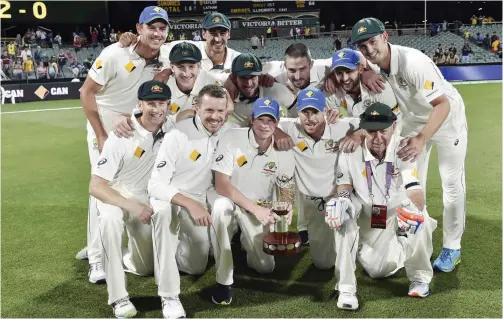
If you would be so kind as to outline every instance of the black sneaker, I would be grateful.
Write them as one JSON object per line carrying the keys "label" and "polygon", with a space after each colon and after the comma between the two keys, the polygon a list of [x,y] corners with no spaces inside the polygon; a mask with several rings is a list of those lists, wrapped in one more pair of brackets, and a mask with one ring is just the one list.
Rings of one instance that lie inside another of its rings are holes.
{"label": "black sneaker", "polygon": [[301,243],[304,245],[308,245],[309,243],[309,239],[308,232],[306,231],[300,231],[299,234],[301,238]]}
{"label": "black sneaker", "polygon": [[215,304],[222,305],[229,305],[232,301],[232,289],[231,285],[222,285],[218,283],[217,283],[213,291],[212,300]]}

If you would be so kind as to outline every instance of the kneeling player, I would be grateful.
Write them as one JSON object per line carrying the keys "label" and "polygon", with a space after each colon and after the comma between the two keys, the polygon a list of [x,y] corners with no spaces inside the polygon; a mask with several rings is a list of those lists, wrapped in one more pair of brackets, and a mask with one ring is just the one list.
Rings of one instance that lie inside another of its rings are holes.
{"label": "kneeling player", "polygon": [[[275,190],[287,191],[292,189],[294,169],[293,151],[276,151],[273,146],[274,141],[273,136],[278,123],[280,108],[278,103],[270,98],[260,98],[253,104],[251,128],[238,128],[228,130],[221,138],[215,154],[212,169],[215,173],[215,186],[217,194],[208,193],[208,200],[212,208],[213,229],[209,230],[216,263],[216,279],[217,283],[212,298],[216,304],[229,304],[232,300],[231,286],[233,282],[233,261],[230,241],[239,224],[241,231],[241,242],[247,254],[247,264],[260,273],[269,273],[273,271],[275,266],[274,257],[263,253],[263,239],[269,225],[274,224],[279,218],[271,209],[259,205],[272,202]],[[291,204],[286,220],[291,221]]]}
{"label": "kneeling player", "polygon": [[[390,276],[405,266],[408,278],[411,282],[408,295],[419,297],[429,296],[429,284],[433,275],[430,259],[433,250],[432,243],[432,235],[437,223],[428,214],[424,205],[424,194],[418,179],[417,163],[403,162],[396,154],[401,139],[393,132],[396,128],[396,116],[389,106],[379,103],[374,103],[368,107],[360,117],[360,127],[364,130],[366,137],[363,145],[354,152],[341,154],[338,167],[337,186],[338,197],[332,199],[327,203],[326,214],[326,221],[330,228],[336,229],[335,235],[336,251],[336,272],[338,279],[339,298],[337,304],[338,308],[354,310],[358,308],[358,300],[356,294],[355,260],[358,253],[358,259],[368,274],[374,278],[381,278]],[[362,247],[357,254],[360,235]]]}
{"label": "kneeling player", "polygon": [[[99,160],[94,169],[90,185],[90,194],[98,199],[97,205],[102,248],[102,258],[105,269],[108,293],[108,302],[113,308],[115,317],[132,317],[136,315],[136,309],[130,301],[126,287],[125,276],[123,262],[128,272],[142,276],[152,275],[153,271],[152,231],[149,223],[152,215],[152,210],[147,200],[147,186],[158,150],[166,128],[163,129],[171,95],[170,89],[166,84],[156,81],[148,81],[140,86],[138,94],[138,105],[141,112],[131,116],[136,129],[132,138],[126,139],[110,134],[105,144]],[[122,256],[122,241],[125,225],[127,229],[129,238],[128,247],[129,252]]]}

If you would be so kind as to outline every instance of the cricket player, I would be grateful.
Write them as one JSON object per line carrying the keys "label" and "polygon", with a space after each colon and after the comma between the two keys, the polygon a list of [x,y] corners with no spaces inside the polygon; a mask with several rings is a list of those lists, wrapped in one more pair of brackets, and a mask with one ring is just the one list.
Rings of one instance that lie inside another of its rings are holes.
{"label": "cricket player", "polygon": [[[81,101],[88,120],[87,125],[87,139],[91,165],[94,166],[98,161],[99,155],[115,121],[123,116],[130,117],[137,104],[137,98],[136,94],[141,84],[153,78],[161,69],[164,60],[160,55],[160,48],[165,41],[168,18],[166,11],[159,7],[151,6],[144,9],[140,16],[139,21],[136,27],[139,34],[139,42],[134,46],[127,48],[122,48],[117,44],[112,45],[103,50],[94,63],[81,89]],[[83,259],[87,256],[90,264],[89,281],[93,283],[101,282],[106,278],[101,262],[100,250],[99,227],[96,208],[96,199],[91,195],[89,199],[88,221],[87,248],[78,253],[76,258]]]}
{"label": "cricket player", "polygon": [[393,89],[403,116],[403,130],[401,135],[407,138],[402,141],[397,155],[404,160],[417,161],[421,184],[425,188],[428,170],[429,157],[433,143],[437,144],[439,167],[443,192],[443,250],[433,264],[436,269],[447,272],[452,271],[461,261],[461,240],[465,225],[466,206],[465,163],[468,136],[464,102],[458,91],[448,82],[430,58],[418,50],[388,43],[388,35],[381,21],[375,18],[366,18],[357,22],[352,30],[352,40],[367,59],[381,68],[381,72]]}
{"label": "cricket player", "polygon": [[[337,188],[337,195],[327,203],[325,220],[329,227],[334,230],[336,253],[335,272],[338,280],[336,288],[339,292],[337,306],[342,309],[354,310],[358,308],[356,273],[356,256],[366,272],[373,278],[382,278],[391,276],[404,266],[411,284],[407,295],[417,297],[427,297],[429,293],[429,284],[434,274],[430,260],[433,251],[432,242],[432,234],[438,223],[428,215],[424,202],[424,193],[419,181],[417,163],[402,160],[396,154],[399,148],[400,138],[394,132],[397,117],[387,105],[378,102],[370,105],[361,116],[360,128],[364,130],[366,138],[362,146],[353,153],[342,153],[338,163]],[[358,251],[359,243],[363,247]]]}
{"label": "cricket player", "polygon": [[[103,249],[102,260],[105,269],[108,293],[108,304],[112,306],[115,318],[134,317],[137,312],[130,300],[126,288],[126,281],[123,263],[127,272],[146,277],[154,272],[154,263],[152,237],[152,231],[150,223],[152,211],[147,199],[147,186],[161,142],[167,128],[162,126],[165,124],[171,92],[168,86],[162,82],[150,80],[141,85],[138,91],[138,106],[140,113],[132,115],[132,121],[136,123],[137,128],[132,138],[126,139],[117,137],[112,134],[106,141],[98,160],[94,167],[89,189],[91,195],[97,199],[100,239],[100,243]],[[122,248],[124,225],[128,232],[128,251],[123,257]]]}
{"label": "cricket player", "polygon": [[300,117],[293,121],[289,119],[282,120],[279,126],[293,141],[296,167],[295,179],[299,191],[296,198],[298,221],[297,228],[302,239],[307,238],[310,245],[314,265],[321,269],[329,269],[335,265],[335,248],[333,244],[328,238],[333,238],[333,232],[326,228],[324,219],[325,203],[334,190],[336,171],[336,160],[338,156],[340,141],[348,135],[354,135],[357,147],[361,144],[363,135],[361,130],[354,132],[359,126],[359,119],[353,118],[347,118],[339,119],[336,123],[330,124],[325,120],[326,98],[323,92],[315,88],[307,88],[300,91],[297,95],[297,111]]}
{"label": "cricket player", "polygon": [[234,103],[234,112],[231,121],[242,127],[249,127],[254,102],[261,97],[268,97],[278,102],[283,107],[291,105],[294,101],[292,93],[283,85],[275,82],[272,87],[264,87],[259,85],[259,77],[262,73],[262,62],[254,54],[244,53],[238,56],[232,63],[232,76],[236,76],[236,84],[239,94]]}
{"label": "cricket player", "polygon": [[[233,266],[233,261],[230,241],[238,225],[241,229],[241,243],[246,251],[248,266],[261,273],[269,273],[273,271],[275,266],[274,257],[263,253],[263,241],[264,233],[268,232],[269,225],[275,223],[279,218],[271,209],[261,206],[265,203],[271,203],[276,190],[287,192],[291,191],[290,204],[293,198],[293,180],[295,165],[292,151],[276,151],[273,145],[273,135],[279,122],[280,108],[279,103],[267,96],[256,100],[253,105],[251,128],[237,128],[226,131],[220,139],[215,153],[212,169],[215,174],[215,192],[208,192],[208,201],[212,207],[211,214],[213,225],[210,234],[216,265],[217,274],[216,279],[217,283],[212,296],[213,302],[217,304],[230,304],[232,300]],[[292,210],[290,205],[287,216],[288,224],[291,220]],[[276,192],[276,198],[282,198]]]}
{"label": "cricket player", "polygon": [[191,274],[202,274],[206,269],[210,244],[207,227],[213,222],[207,207],[207,192],[212,183],[211,165],[214,151],[227,116],[227,96],[224,87],[213,85],[207,85],[200,90],[197,100],[195,117],[186,119],[176,123],[166,135],[161,146],[148,187],[151,205],[154,212],[152,218],[156,274],[159,285],[158,293],[162,300],[163,314],[164,318],[179,318],[185,316],[185,312],[178,296],[180,292],[180,279],[179,270]]}

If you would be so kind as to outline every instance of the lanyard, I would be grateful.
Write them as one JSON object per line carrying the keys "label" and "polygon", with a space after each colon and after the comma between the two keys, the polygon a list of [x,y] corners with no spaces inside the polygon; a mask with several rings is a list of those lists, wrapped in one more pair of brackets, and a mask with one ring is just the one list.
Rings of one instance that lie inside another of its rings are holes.
{"label": "lanyard", "polygon": [[[389,191],[391,186],[392,172],[392,163],[390,162],[386,162],[387,165],[386,170],[386,180],[385,191],[386,201],[390,200],[389,199]],[[372,170],[370,161],[366,161],[365,164],[366,168],[367,182],[369,193],[373,204],[373,198],[374,196],[372,190]]]}

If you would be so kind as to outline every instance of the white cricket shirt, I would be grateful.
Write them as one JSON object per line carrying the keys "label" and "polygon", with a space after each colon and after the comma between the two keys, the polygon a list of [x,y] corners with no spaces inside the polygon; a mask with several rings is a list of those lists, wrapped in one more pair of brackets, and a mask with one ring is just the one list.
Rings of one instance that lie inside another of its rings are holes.
{"label": "white cricket shirt", "polygon": [[93,168],[93,174],[109,181],[109,185],[118,191],[124,196],[128,198],[132,195],[146,195],[148,181],[151,175],[155,160],[165,133],[171,123],[167,122],[155,135],[141,126],[136,117],[142,114],[136,114],[131,117],[135,128],[132,138],[119,138],[114,134],[110,134],[104,145],[98,161]]}
{"label": "white cricket shirt", "polygon": [[389,192],[388,214],[393,213],[396,208],[399,207],[403,200],[407,199],[406,193],[406,189],[415,189],[420,188],[417,166],[417,162],[412,163],[409,161],[405,162],[398,158],[396,154],[399,149],[399,143],[402,138],[393,135],[388,146],[384,160],[381,162],[373,156],[366,146],[366,142],[353,153],[341,153],[338,164],[338,175],[336,179],[337,185],[351,185],[356,195],[362,203],[366,214],[371,214],[371,209],[372,201],[369,194],[365,161],[370,161],[372,170],[372,192],[374,196],[373,204],[380,205],[386,205],[386,172],[387,166],[386,162],[392,162],[392,175],[391,186]]}
{"label": "white cricket shirt", "polygon": [[295,164],[293,151],[276,151],[273,146],[274,141],[264,154],[258,154],[258,146],[251,128],[234,128],[226,131],[222,136],[216,149],[211,169],[231,177],[231,183],[235,187],[245,196],[249,199],[256,202],[269,202],[273,200],[273,196],[277,190],[277,186],[289,183],[294,177]]}
{"label": "white cricket shirt", "polygon": [[167,84],[170,88],[172,94],[170,110],[170,113],[175,116],[170,118],[176,121],[176,115],[180,112],[186,109],[191,109],[195,103],[194,99],[199,93],[202,88],[209,84],[223,85],[223,82],[215,77],[215,75],[204,70],[200,69],[191,92],[188,94],[186,94],[179,89],[174,76],[170,76]]}
{"label": "white cricket shirt", "polygon": [[160,55],[158,60],[155,59],[147,66],[145,59],[139,56],[135,51],[136,46],[132,46],[125,48],[121,48],[119,42],[109,46],[103,50],[93,64],[92,68],[88,72],[89,77],[97,83],[103,86],[100,92],[96,96],[96,101],[99,108],[103,108],[121,113],[131,113],[137,105],[137,96],[140,85],[147,81],[152,80],[154,76],[158,74],[167,60],[168,56]]}
{"label": "white cricket shirt", "polygon": [[355,118],[343,118],[332,124],[326,124],[324,132],[319,142],[314,140],[304,131],[299,119],[295,121],[281,120],[279,126],[283,131],[291,137],[295,145],[293,149],[295,157],[295,179],[299,190],[303,195],[318,197],[325,197],[331,194],[335,184],[336,161],[338,153],[337,148],[341,139],[346,136],[347,132],[358,128],[360,120]]}
{"label": "white cricket shirt", "polygon": [[218,133],[210,134],[204,127],[198,115],[196,117],[185,119],[177,123],[166,133],[157,157],[155,163],[151,178],[148,184],[148,190],[151,197],[170,202],[178,192],[200,202],[205,200],[206,193],[212,182],[212,178],[211,165],[214,151],[219,137],[226,128],[230,126],[226,123]]}
{"label": "white cricket shirt", "polygon": [[[255,98],[249,99],[241,95],[241,92],[234,102],[234,110],[231,121],[241,127],[249,127],[252,113],[253,104],[256,100]],[[259,90],[258,98],[267,97],[276,100],[282,108],[291,105],[294,101],[294,97],[290,90],[283,85],[275,82],[271,88],[259,86],[258,90]]]}
{"label": "white cricket shirt", "polygon": [[431,59],[418,50],[412,48],[389,44],[391,52],[390,74],[382,73],[388,80],[394,92],[402,113],[403,125],[403,136],[411,134],[418,134],[427,122],[434,107],[429,103],[444,94],[449,99],[450,105],[450,113],[435,135],[445,137],[453,137],[466,130],[466,119],[465,115],[464,104],[460,95],[456,89],[445,79],[439,69]]}

